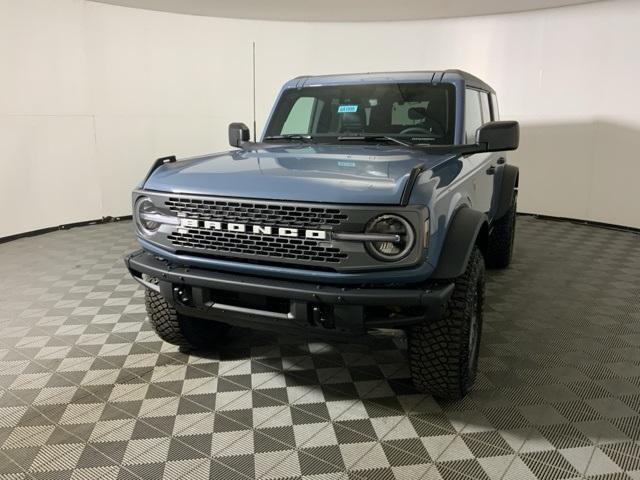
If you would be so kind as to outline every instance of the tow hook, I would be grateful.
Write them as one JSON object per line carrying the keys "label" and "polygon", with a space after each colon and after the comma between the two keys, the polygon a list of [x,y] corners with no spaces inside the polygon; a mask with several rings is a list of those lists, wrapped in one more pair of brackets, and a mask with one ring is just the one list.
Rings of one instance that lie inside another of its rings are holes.
{"label": "tow hook", "polygon": [[191,297],[190,293],[187,288],[178,286],[174,286],[173,291],[175,296],[181,303],[185,304],[189,304],[191,301]]}

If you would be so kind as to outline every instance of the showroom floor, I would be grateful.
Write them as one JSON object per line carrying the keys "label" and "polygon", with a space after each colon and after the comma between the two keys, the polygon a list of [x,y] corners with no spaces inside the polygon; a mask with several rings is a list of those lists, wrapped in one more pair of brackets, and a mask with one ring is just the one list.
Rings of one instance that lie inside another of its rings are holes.
{"label": "showroom floor", "polygon": [[135,247],[131,222],[83,227],[0,244],[0,479],[248,478],[369,479],[563,479],[567,478],[640,479],[640,238],[637,234],[520,216],[515,261],[510,270],[489,273],[487,307],[479,371],[475,390],[461,402],[443,403],[414,391],[409,384],[402,336],[380,335],[363,344],[332,345],[317,341],[237,330],[219,351],[184,354],[158,340],[145,320],[142,288],[128,276],[121,256]]}

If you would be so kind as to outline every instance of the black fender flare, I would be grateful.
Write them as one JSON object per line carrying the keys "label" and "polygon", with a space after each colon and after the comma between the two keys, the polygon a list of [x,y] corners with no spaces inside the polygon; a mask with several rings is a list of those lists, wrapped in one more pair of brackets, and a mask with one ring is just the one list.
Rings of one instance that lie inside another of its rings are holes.
{"label": "black fender flare", "polygon": [[435,279],[452,279],[462,275],[465,271],[474,246],[478,245],[484,255],[488,239],[488,220],[485,214],[467,207],[462,207],[457,210],[448,228],[436,268],[430,278]]}
{"label": "black fender flare", "polygon": [[505,165],[502,169],[502,177],[499,191],[495,206],[493,219],[501,219],[508,211],[512,204],[513,197],[516,193],[518,187],[519,175],[519,168],[512,165]]}

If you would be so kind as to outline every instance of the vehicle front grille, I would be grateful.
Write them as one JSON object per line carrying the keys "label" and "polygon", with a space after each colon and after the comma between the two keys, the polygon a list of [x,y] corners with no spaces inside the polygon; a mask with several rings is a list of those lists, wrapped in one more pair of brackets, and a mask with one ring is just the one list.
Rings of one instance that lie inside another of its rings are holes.
{"label": "vehicle front grille", "polygon": [[176,248],[203,250],[213,255],[236,256],[244,258],[279,259],[294,262],[333,264],[340,263],[348,258],[347,254],[325,242],[309,239],[278,237],[265,235],[231,232],[197,228],[188,228],[172,233],[167,237]]}
{"label": "vehicle front grille", "polygon": [[[318,265],[338,265],[348,259],[348,255],[326,240],[304,238],[282,237],[274,235],[228,231],[194,227],[181,227],[166,237],[177,250],[196,250],[209,255],[291,263]],[[331,230],[348,220],[348,215],[338,208],[310,205],[208,198],[197,198],[170,196],[164,200],[165,207],[182,217],[241,224],[306,229]]]}
{"label": "vehicle front grille", "polygon": [[313,229],[330,226],[335,227],[348,220],[348,216],[338,208],[330,208],[311,206],[270,203],[208,199],[200,199],[177,197],[169,197],[165,202],[166,207],[179,215],[207,220],[216,220],[226,222],[235,222],[249,224],[272,225]]}

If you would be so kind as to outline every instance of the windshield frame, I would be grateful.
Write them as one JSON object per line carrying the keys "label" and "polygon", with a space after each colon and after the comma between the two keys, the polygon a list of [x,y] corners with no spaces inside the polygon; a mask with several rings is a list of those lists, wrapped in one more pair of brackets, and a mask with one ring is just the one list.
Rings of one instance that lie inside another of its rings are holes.
{"label": "windshield frame", "polygon": [[[426,134],[416,133],[402,134],[391,132],[380,132],[346,133],[340,132],[291,134],[294,136],[305,136],[314,143],[327,144],[342,144],[345,137],[391,137],[411,144],[432,145],[437,147],[460,144],[459,131],[461,110],[464,106],[459,94],[460,89],[456,82],[446,82],[432,83],[427,80],[418,80],[414,78],[406,81],[398,80],[367,82],[354,82],[319,84],[298,86],[286,85],[281,91],[271,111],[262,134],[261,141],[268,143],[275,140],[267,138],[282,136],[282,128],[295,100],[290,100],[304,97],[303,93],[316,89],[325,88],[330,89],[334,88],[367,86],[371,88],[398,85],[422,85],[426,88],[446,89],[448,97],[447,113],[448,121],[446,126],[445,141],[439,142],[435,137],[430,141],[425,141],[425,138],[433,138]],[[371,140],[361,139],[361,143],[371,144]],[[354,144],[360,142],[355,138],[347,143]],[[285,106],[285,101],[290,104]]]}

